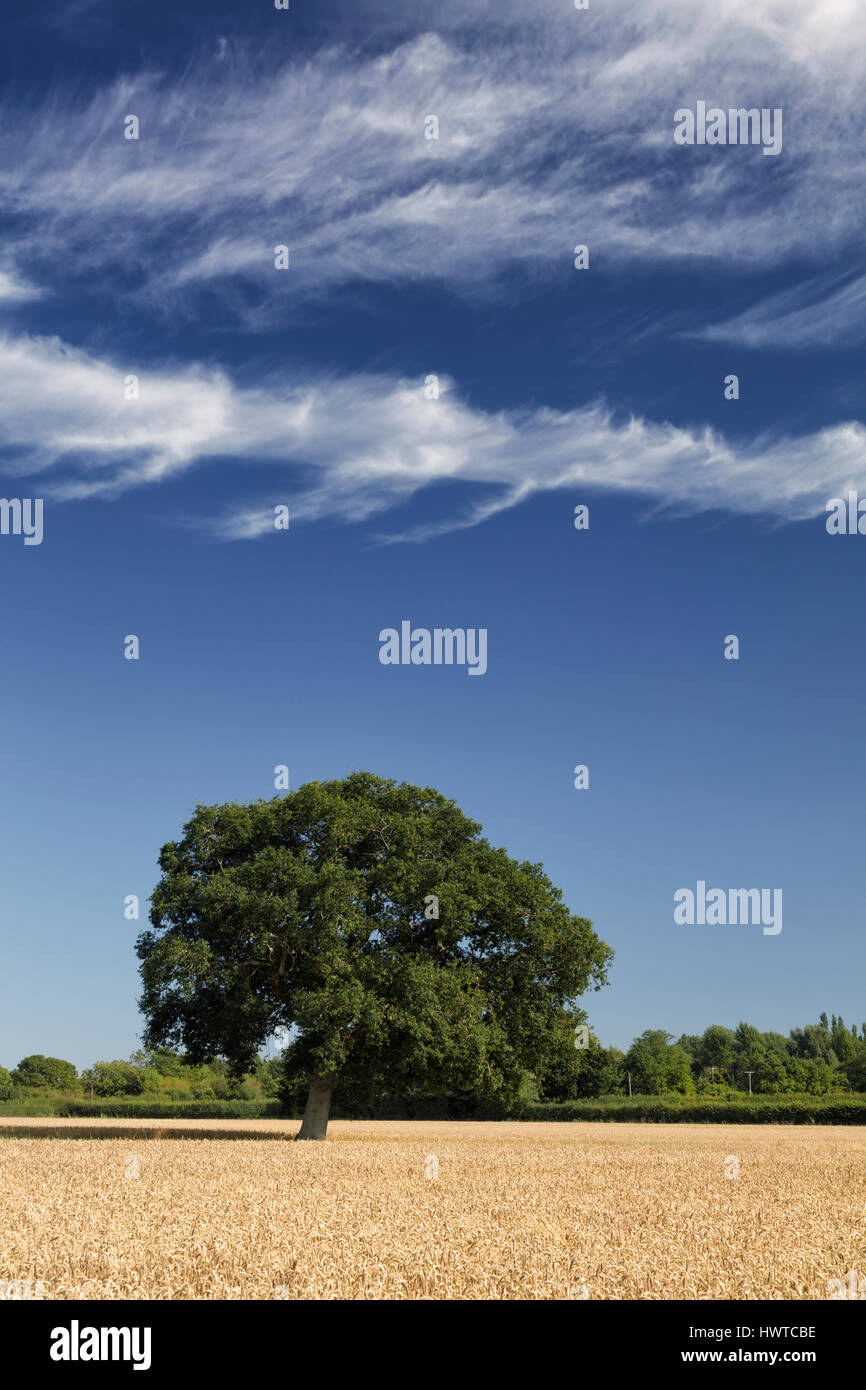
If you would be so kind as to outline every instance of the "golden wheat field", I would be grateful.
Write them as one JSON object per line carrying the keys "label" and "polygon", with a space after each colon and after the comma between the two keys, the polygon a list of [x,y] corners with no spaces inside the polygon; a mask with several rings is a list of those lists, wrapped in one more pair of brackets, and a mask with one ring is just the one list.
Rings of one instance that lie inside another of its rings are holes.
{"label": "golden wheat field", "polygon": [[[828,1281],[866,1268],[866,1129],[565,1123],[331,1122],[327,1143],[291,1144],[298,1122],[55,1120],[0,1121],[0,1136],[14,1129],[25,1137],[0,1137],[0,1280],[41,1279],[45,1298],[272,1299],[825,1299]],[[66,1133],[112,1137],[55,1137]]]}

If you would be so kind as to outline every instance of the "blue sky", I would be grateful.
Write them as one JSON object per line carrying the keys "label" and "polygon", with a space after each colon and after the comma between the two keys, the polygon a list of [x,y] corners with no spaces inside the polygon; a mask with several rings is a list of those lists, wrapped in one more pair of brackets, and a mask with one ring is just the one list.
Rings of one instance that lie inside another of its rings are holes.
{"label": "blue sky", "polygon": [[[825,1011],[862,1021],[863,640],[864,537],[827,535],[826,502],[866,485],[863,369],[866,299],[862,238],[862,19],[848,3],[626,3],[575,11],[564,3],[478,5],[305,4],[286,12],[228,4],[76,3],[4,16],[0,153],[0,461],[6,498],[44,498],[43,544],[0,534],[5,732],[0,760],[4,911],[0,1062],[40,1051],[76,1061],[128,1055],[138,1043],[136,924],[123,919],[124,897],[153,890],[159,846],[177,835],[195,803],[273,796],[274,766],[288,764],[292,786],[361,768],[441,789],[517,857],[538,861],[616,952],[610,987],[584,1000],[601,1041],[622,1047],[648,1026],[689,1032],[742,1019],[785,1032]],[[784,148],[676,146],[673,112],[697,102],[784,110]],[[378,633],[406,619],[420,627],[487,628],[488,670],[380,665]],[[711,887],[783,889],[784,929],[674,925],[673,893],[702,879]],[[140,636],[141,660],[122,660],[125,634]],[[726,634],[741,637],[740,661],[723,660]],[[290,530],[274,532],[273,507],[290,507]],[[573,789],[575,764],[590,766],[590,790]],[[573,529],[576,504],[590,505],[590,530]],[[574,245],[589,245],[589,270],[573,269]],[[290,246],[289,270],[274,270],[277,244]],[[123,139],[127,115],[139,116],[140,139]],[[724,399],[727,374],[739,375],[739,400]],[[140,399],[123,399],[127,375],[139,377]],[[440,398],[424,397],[428,374],[439,376]]]}

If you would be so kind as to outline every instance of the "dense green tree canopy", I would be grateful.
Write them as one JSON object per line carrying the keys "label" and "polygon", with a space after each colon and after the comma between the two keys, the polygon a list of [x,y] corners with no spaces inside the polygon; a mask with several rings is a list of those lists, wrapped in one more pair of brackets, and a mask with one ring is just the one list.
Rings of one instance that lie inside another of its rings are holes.
{"label": "dense green tree canopy", "polygon": [[673,1042],[672,1036],[663,1030],[647,1030],[634,1040],[623,1064],[626,1072],[631,1074],[633,1091],[650,1095],[671,1092],[689,1093],[694,1091],[689,1055],[683,1048]]}
{"label": "dense green tree canopy", "polygon": [[732,1080],[735,1061],[735,1047],[736,1039],[733,1031],[721,1025],[710,1025],[703,1034],[696,1059],[698,1066],[706,1070],[714,1068],[716,1073],[727,1080]]}
{"label": "dense green tree canopy", "polygon": [[141,1094],[146,1088],[147,1072],[131,1063],[121,1060],[98,1061],[82,1073],[81,1079],[85,1088],[100,1096]]}
{"label": "dense green tree canopy", "polygon": [[36,1054],[23,1058],[11,1075],[16,1086],[31,1088],[51,1088],[59,1091],[72,1092],[79,1088],[80,1084],[76,1067],[71,1063],[57,1058]]}
{"label": "dense green tree canopy", "polygon": [[564,1049],[556,1056],[540,1078],[542,1095],[549,1100],[564,1100],[596,1097],[616,1092],[620,1088],[622,1054],[602,1047],[595,1035],[590,1032],[583,1046],[573,1041],[573,1045]]}
{"label": "dense green tree canopy", "polygon": [[290,1061],[312,1078],[303,1136],[323,1137],[333,1085],[473,1087],[496,1096],[516,1092],[527,1069],[540,1075],[574,1043],[575,997],[604,983],[612,951],[595,935],[590,922],[572,914],[539,865],[515,860],[483,839],[481,829],[440,793],[357,772],[341,781],[308,784],[285,796],[244,805],[198,806],[179,841],[167,843],[160,854],[161,879],[152,897],[151,926],[139,939],[147,1046],[183,1045],[194,1062],[219,1053],[237,1070],[252,1068],[257,1048],[280,1024],[297,1030]]}

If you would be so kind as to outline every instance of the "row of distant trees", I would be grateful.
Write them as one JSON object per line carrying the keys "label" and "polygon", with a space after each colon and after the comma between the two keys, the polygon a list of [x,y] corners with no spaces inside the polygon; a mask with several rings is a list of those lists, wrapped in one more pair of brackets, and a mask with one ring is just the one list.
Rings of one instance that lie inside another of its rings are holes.
{"label": "row of distant trees", "polygon": [[821,1095],[852,1091],[866,1093],[866,1023],[848,1028],[841,1017],[821,1015],[819,1023],[793,1029],[787,1037],[777,1032],[763,1032],[743,1021],[734,1029],[712,1024],[700,1035],[683,1035],[678,1038],[662,1030],[648,1030],[634,1040],[628,1053],[602,1048],[592,1036],[589,1047],[576,1053],[574,1061],[544,1079],[543,1090],[546,1099],[566,1099],[628,1093],[648,1095],[675,1093],[690,1095],[726,1092]]}
{"label": "row of distant trees", "polygon": [[[562,1100],[632,1093],[636,1095],[740,1093],[821,1095],[852,1091],[866,1093],[866,1023],[848,1028],[841,1017],[821,1015],[819,1023],[792,1030],[788,1036],[740,1023],[736,1029],[711,1024],[701,1035],[683,1035],[678,1039],[663,1030],[648,1030],[634,1040],[628,1052],[604,1048],[590,1031],[585,1047],[575,1046],[541,1077],[527,1075],[522,1095],[544,1100]],[[258,1060],[253,1070],[240,1077],[233,1076],[226,1061],[219,1059],[193,1066],[182,1054],[166,1048],[135,1052],[129,1060],[98,1061],[80,1074],[71,1062],[38,1054],[24,1058],[12,1072],[0,1066],[0,1101],[31,1093],[107,1097],[150,1095],[164,1100],[283,1099],[288,1105],[303,1100],[304,1077],[294,1074],[291,1046],[284,1058]]]}
{"label": "row of distant trees", "polygon": [[0,1066],[0,1101],[20,1095],[53,1093],[89,1097],[151,1096],[165,1100],[272,1099],[277,1097],[283,1067],[280,1059],[259,1059],[253,1071],[239,1077],[231,1076],[228,1063],[219,1058],[200,1065],[193,1065],[181,1054],[166,1048],[135,1052],[129,1060],[98,1061],[80,1074],[71,1062],[38,1054],[25,1057],[12,1072]]}

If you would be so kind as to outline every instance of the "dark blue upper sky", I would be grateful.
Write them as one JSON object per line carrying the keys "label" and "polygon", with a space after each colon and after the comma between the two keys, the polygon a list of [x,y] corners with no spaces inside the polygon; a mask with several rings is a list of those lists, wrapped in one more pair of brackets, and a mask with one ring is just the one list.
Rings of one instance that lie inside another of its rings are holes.
{"label": "dark blue upper sky", "polygon": [[[862,21],[843,6],[796,6],[781,28],[770,0],[727,1],[696,20],[685,0],[568,10],[563,3],[422,6],[293,2],[289,12],[237,4],[76,3],[42,8],[4,7],[0,152],[0,452],[5,498],[44,498],[43,544],[0,534],[6,732],[0,768],[5,897],[0,1062],[41,1051],[76,1061],[128,1055],[138,1042],[136,932],[122,902],[153,890],[160,845],[177,835],[195,803],[273,796],[275,765],[288,764],[292,786],[361,769],[440,788],[515,856],[537,861],[616,952],[610,987],[584,1001],[602,1042],[622,1046],[648,1026],[688,1032],[743,1019],[783,1032],[826,1011],[864,1018],[861,863],[864,537],[827,535],[826,502],[866,485],[863,378],[866,299],[860,232]],[[489,669],[382,666],[377,634],[406,618],[419,627],[487,628]],[[676,146],[673,113],[697,103],[784,110],[784,148]],[[784,928],[675,926],[672,894],[703,879],[709,887],[783,889]],[[290,531],[273,531],[275,504],[291,507]],[[141,637],[141,660],[122,659],[128,633]],[[576,763],[590,766],[590,790],[573,789]],[[579,502],[591,506],[588,532],[571,522]],[[739,662],[722,657],[729,633],[741,639]],[[575,245],[589,245],[589,270],[573,268]],[[278,244],[290,247],[289,270],[273,268]],[[739,376],[739,400],[724,399],[727,374]],[[128,115],[139,117],[139,140],[123,139]],[[440,377],[438,401],[423,394],[429,373]]]}

